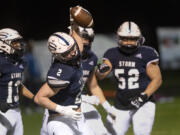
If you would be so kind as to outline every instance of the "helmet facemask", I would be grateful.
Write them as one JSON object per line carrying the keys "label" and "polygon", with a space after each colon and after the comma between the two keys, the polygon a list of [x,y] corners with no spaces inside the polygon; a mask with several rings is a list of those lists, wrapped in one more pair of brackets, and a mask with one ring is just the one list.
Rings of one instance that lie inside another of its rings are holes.
{"label": "helmet facemask", "polygon": [[63,62],[68,63],[76,61],[80,56],[79,48],[78,47],[77,43],[75,43],[69,50],[63,53],[58,53],[54,54],[55,58],[60,61]]}
{"label": "helmet facemask", "polygon": [[78,35],[82,38],[83,42],[83,47],[82,58],[85,59],[89,56],[91,50],[91,46],[94,39],[94,32],[92,28],[84,28],[79,26],[77,30],[76,31]]}
{"label": "helmet facemask", "polygon": [[1,43],[2,41],[4,45],[4,49],[2,49],[3,47],[3,45],[1,45],[1,49],[4,54],[6,54],[11,58],[15,60],[18,60],[23,56],[24,52],[24,43],[22,38],[16,38],[18,39],[8,40],[4,41],[0,39],[1,41]]}
{"label": "helmet facemask", "polygon": [[23,39],[16,39],[12,41],[11,42],[11,46],[14,50],[14,53],[10,55],[12,55],[12,58],[17,59],[21,58],[23,56],[25,48],[24,50],[24,44]]}
{"label": "helmet facemask", "polygon": [[140,37],[118,37],[118,46],[121,52],[122,50],[123,53],[130,54],[131,54],[137,51],[138,48],[141,44],[139,38]]}
{"label": "helmet facemask", "polygon": [[19,60],[23,55],[24,51],[24,47],[23,40],[22,36],[15,30],[9,28],[5,28],[0,30],[0,47],[1,53],[3,53],[11,58],[15,60]]}

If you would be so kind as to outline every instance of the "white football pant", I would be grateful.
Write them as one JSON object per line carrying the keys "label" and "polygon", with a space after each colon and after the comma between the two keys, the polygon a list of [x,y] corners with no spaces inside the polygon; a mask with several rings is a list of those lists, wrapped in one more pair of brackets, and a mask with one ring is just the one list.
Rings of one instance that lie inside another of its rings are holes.
{"label": "white football pant", "polygon": [[43,118],[42,125],[40,133],[40,135],[48,135],[47,126],[48,119],[49,115],[48,109],[45,109],[44,115]]}
{"label": "white football pant", "polygon": [[82,115],[82,119],[78,121],[73,120],[73,119],[66,116],[52,116],[50,115],[48,119],[47,130],[48,128],[48,135],[94,135],[94,134],[90,128],[85,124],[85,120],[83,114]]}
{"label": "white football pant", "polygon": [[82,102],[81,105],[81,109],[83,113],[86,120],[86,123],[89,127],[95,134],[96,135],[109,135],[109,134],[103,123],[101,119],[101,116],[94,106],[85,102]]}
{"label": "white football pant", "polygon": [[133,124],[133,130],[135,135],[150,135],[151,133],[152,128],[154,120],[155,114],[155,103],[151,102],[147,102],[139,109],[137,111],[133,110],[126,110],[128,111],[122,110],[118,110],[117,108],[116,114],[116,118],[114,121],[111,116],[107,116],[107,127],[110,133],[111,131],[112,135],[125,135],[129,128],[131,123]]}
{"label": "white football pant", "polygon": [[23,135],[23,125],[22,121],[21,112],[19,108],[15,108],[17,109],[9,109],[6,113],[2,113],[0,110],[0,135],[8,135],[6,134],[15,135]]}

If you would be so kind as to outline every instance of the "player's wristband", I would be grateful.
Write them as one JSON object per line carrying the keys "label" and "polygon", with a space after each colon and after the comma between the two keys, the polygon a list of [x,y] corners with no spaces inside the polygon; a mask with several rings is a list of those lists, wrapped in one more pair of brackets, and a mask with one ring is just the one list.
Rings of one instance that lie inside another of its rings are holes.
{"label": "player's wristband", "polygon": [[33,103],[34,102],[35,94],[32,98]]}

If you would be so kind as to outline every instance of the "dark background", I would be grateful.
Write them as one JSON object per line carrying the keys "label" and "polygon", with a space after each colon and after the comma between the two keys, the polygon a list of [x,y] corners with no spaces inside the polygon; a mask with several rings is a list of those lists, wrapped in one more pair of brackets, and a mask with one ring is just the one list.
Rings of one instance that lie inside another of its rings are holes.
{"label": "dark background", "polygon": [[117,29],[121,23],[128,20],[135,21],[140,27],[144,36],[146,37],[146,43],[158,49],[157,44],[156,32],[156,28],[160,26],[179,26],[180,22],[179,16],[178,1],[176,0],[164,1],[156,0],[146,0],[142,1],[136,0],[99,0],[46,0],[42,1],[38,0],[5,0],[1,1],[0,14],[1,12],[0,28],[9,27],[16,29],[23,35],[25,39],[41,39],[48,38],[48,36],[54,32],[59,31],[66,31],[69,24],[69,8],[78,4],[89,10],[93,16],[95,22],[95,26],[94,28],[96,33],[115,33]]}

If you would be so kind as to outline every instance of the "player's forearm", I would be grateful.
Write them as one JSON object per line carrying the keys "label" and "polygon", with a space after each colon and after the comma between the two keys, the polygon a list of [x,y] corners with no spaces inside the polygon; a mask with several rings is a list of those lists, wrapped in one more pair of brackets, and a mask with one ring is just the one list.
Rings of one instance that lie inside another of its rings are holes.
{"label": "player's forearm", "polygon": [[111,113],[112,111],[112,107],[106,99],[100,87],[96,86],[98,87],[94,88],[94,91],[93,89],[92,94],[98,96],[100,100],[100,103],[104,109],[105,109],[107,113]]}
{"label": "player's forearm", "polygon": [[37,94],[34,99],[34,102],[41,106],[50,110],[53,110],[53,112],[56,108],[57,104],[53,102],[47,97],[40,96]]}
{"label": "player's forearm", "polygon": [[21,86],[21,91],[22,95],[30,99],[33,99],[34,95],[31,91],[26,88],[22,83]]}
{"label": "player's forearm", "polygon": [[158,78],[154,79],[150,82],[148,86],[144,92],[148,95],[148,97],[152,95],[155,91],[157,91],[160,86],[161,86],[162,82],[162,78]]}
{"label": "player's forearm", "polygon": [[106,101],[106,99],[100,87],[98,86],[97,86],[93,88],[92,87],[91,92],[92,94],[99,97],[100,101],[101,105],[102,104]]}
{"label": "player's forearm", "polygon": [[98,80],[102,80],[109,74],[107,73],[102,74],[97,71],[96,70],[96,75],[98,79]]}

